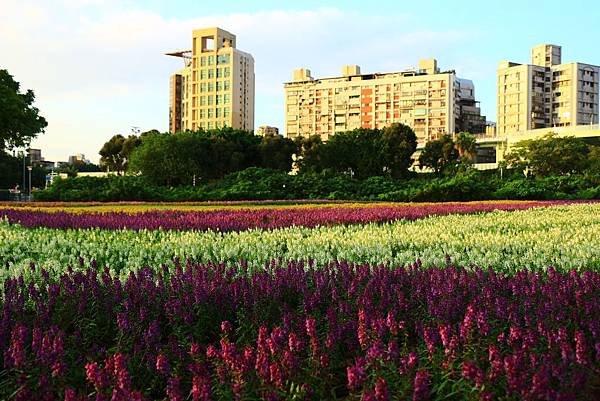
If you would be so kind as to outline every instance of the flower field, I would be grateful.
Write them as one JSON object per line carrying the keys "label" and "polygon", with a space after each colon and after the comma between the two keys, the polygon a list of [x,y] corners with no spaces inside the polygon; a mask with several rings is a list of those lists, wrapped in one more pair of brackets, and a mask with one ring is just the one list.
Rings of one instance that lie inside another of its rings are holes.
{"label": "flower field", "polygon": [[0,210],[0,280],[2,284],[0,338],[0,400],[347,400],[596,400],[600,391],[600,203],[483,202],[415,205],[368,204],[277,206],[195,210],[117,209],[95,211],[94,206],[75,211],[61,205],[20,208],[11,205]]}
{"label": "flower field", "polygon": [[284,204],[275,206],[258,204],[246,207],[242,204],[227,205],[219,207],[212,205],[178,205],[166,210],[162,208],[166,205],[135,205],[77,206],[16,207],[0,208],[0,216],[4,216],[9,222],[18,223],[24,227],[75,228],[127,229],[208,230],[225,232],[246,230],[255,228],[271,229],[295,226],[310,227],[346,224],[361,224],[373,222],[385,222],[403,219],[412,220],[437,215],[478,213],[499,210],[523,210],[535,207],[565,204],[565,201],[513,201],[487,202],[399,205],[388,204],[355,204],[351,203],[333,204]]}

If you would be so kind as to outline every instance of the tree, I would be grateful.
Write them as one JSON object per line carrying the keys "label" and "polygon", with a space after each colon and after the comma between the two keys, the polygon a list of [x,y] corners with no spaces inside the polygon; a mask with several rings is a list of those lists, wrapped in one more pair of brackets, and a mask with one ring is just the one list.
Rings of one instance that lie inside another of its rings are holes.
{"label": "tree", "polygon": [[523,170],[528,169],[535,176],[541,177],[552,175],[563,175],[582,172],[588,165],[588,155],[589,149],[583,140],[571,136],[565,137],[559,137],[554,133],[549,133],[541,138],[533,140],[526,140],[518,142],[505,157],[505,163],[508,168],[513,168]]}
{"label": "tree", "polygon": [[286,171],[290,171],[292,167],[292,156],[298,152],[298,149],[295,143],[291,139],[280,136],[282,135],[268,134],[263,137],[258,147],[260,167]]}
{"label": "tree", "polygon": [[461,132],[456,135],[456,146],[461,162],[473,163],[475,159],[477,143],[476,142],[476,137],[472,134],[468,132]]}
{"label": "tree", "polygon": [[439,174],[455,164],[459,156],[453,140],[449,135],[443,135],[441,138],[427,142],[419,157],[419,165],[422,167],[431,168],[437,174]]}
{"label": "tree", "polygon": [[319,171],[323,169],[321,159],[321,150],[323,146],[323,143],[320,135],[312,135],[306,138],[300,136],[294,139],[295,144],[299,152],[297,165],[301,171]]}
{"label": "tree", "polygon": [[201,130],[196,132],[186,131],[173,134],[160,134],[152,133],[143,137],[139,146],[131,153],[128,171],[140,173],[158,184],[171,186],[180,185],[191,185],[195,181],[209,181],[221,178],[230,173],[252,167],[257,166],[260,161],[258,150],[261,138],[244,131],[227,127],[217,130],[205,131]]}
{"label": "tree", "polygon": [[109,141],[105,143],[99,152],[101,156],[100,162],[101,166],[106,167],[113,171],[116,171],[118,175],[127,169],[130,156],[134,149],[141,144],[141,139],[135,135],[131,135],[126,138],[118,133],[112,137]]}
{"label": "tree", "polygon": [[600,174],[600,146],[590,146],[589,149],[588,158],[588,162],[587,171],[594,174]]}
{"label": "tree", "polygon": [[39,110],[33,106],[35,96],[33,90],[27,90],[26,93],[20,93],[20,84],[14,80],[7,70],[0,70],[0,151],[28,145],[32,139],[36,137],[39,133],[43,133],[47,126],[47,122],[43,117],[39,115]]}
{"label": "tree", "polygon": [[386,166],[392,178],[400,178],[406,175],[409,167],[413,164],[412,156],[416,150],[417,144],[417,139],[415,133],[409,126],[403,124],[396,123],[384,128],[382,138],[383,144],[382,155]]}

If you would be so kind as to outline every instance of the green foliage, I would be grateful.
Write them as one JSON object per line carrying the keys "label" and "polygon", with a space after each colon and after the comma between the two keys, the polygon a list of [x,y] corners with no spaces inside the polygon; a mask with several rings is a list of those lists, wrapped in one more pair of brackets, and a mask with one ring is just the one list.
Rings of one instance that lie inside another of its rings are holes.
{"label": "green foliage", "polygon": [[46,119],[39,115],[39,110],[33,106],[35,96],[33,91],[28,89],[26,93],[20,93],[20,84],[14,80],[7,70],[0,69],[0,151],[17,147],[25,146],[40,133],[44,132],[47,125]]}
{"label": "green foliage", "polygon": [[505,157],[505,165],[511,168],[530,171],[533,176],[542,177],[553,175],[561,175],[579,173],[586,169],[588,162],[588,148],[583,140],[573,137],[558,137],[555,133],[550,133],[539,139],[522,141],[517,143]]}
{"label": "green foliage", "polygon": [[302,158],[299,163],[300,170],[304,172],[311,171],[322,171],[328,169],[337,173],[344,173],[355,179],[364,179],[376,176],[390,176],[396,178],[405,177],[408,173],[408,169],[412,163],[411,157],[416,149],[416,136],[410,127],[402,124],[393,124],[381,130],[360,128],[350,131],[337,133],[324,142],[317,135],[302,139],[297,139],[297,145],[300,150]]}
{"label": "green foliage", "polygon": [[[267,152],[272,152],[273,160],[269,161],[269,167],[288,169],[291,165],[292,145],[291,141],[268,137],[262,139],[246,131],[225,128],[218,130],[190,132],[190,131],[173,134],[149,133],[142,138],[141,145],[132,153],[129,171],[139,173],[158,185],[191,185],[194,181],[194,175],[197,183],[205,183],[223,178],[225,175],[251,167],[260,166],[261,160],[265,160]],[[265,155],[261,159],[261,152]],[[260,144],[265,144],[261,149]]]}
{"label": "green foliage", "polygon": [[476,137],[472,134],[468,132],[461,132],[456,135],[455,145],[461,161],[464,162],[472,163],[475,159],[477,143],[476,142]]}
{"label": "green foliage", "polygon": [[0,150],[0,187],[5,189],[9,188],[13,188],[17,185],[22,185],[23,169],[23,159],[21,158],[15,157],[5,152]]}
{"label": "green foliage", "polygon": [[195,187],[190,185],[169,188],[156,184],[143,176],[110,176],[105,178],[79,177],[74,179],[58,180],[48,189],[35,194],[36,200],[49,201],[113,201],[138,200],[175,201],[313,199],[370,200],[407,202],[420,201],[463,201],[489,199],[600,199],[600,176],[591,174],[540,178],[536,179],[527,178],[520,174],[507,173],[503,180],[497,175],[472,169],[449,176],[438,176],[431,174],[415,174],[402,180],[379,176],[360,180],[329,170],[301,172],[294,176],[280,170],[252,167],[226,176],[220,180],[199,184]]}
{"label": "green foliage", "polygon": [[266,168],[286,171],[290,171],[292,168],[292,155],[299,153],[295,142],[280,135],[269,134],[264,136],[258,146],[258,151],[261,167]]}
{"label": "green foliage", "polygon": [[385,166],[393,178],[397,178],[406,177],[408,173],[408,168],[412,166],[413,161],[412,156],[417,148],[417,139],[415,133],[409,126],[395,123],[383,129],[383,134],[382,139],[383,143],[382,156],[385,162]]}
{"label": "green foliage", "polygon": [[425,146],[419,157],[419,164],[423,169],[423,167],[432,169],[437,174],[439,174],[450,169],[450,168],[455,167],[459,157],[459,153],[453,140],[449,135],[443,135],[441,138],[428,142]]}
{"label": "green foliage", "polygon": [[131,135],[126,138],[119,134],[117,134],[104,144],[99,153],[101,157],[100,161],[100,165],[107,168],[111,171],[116,171],[119,176],[123,171],[127,170],[129,160],[134,149],[141,144],[141,139],[134,135]]}

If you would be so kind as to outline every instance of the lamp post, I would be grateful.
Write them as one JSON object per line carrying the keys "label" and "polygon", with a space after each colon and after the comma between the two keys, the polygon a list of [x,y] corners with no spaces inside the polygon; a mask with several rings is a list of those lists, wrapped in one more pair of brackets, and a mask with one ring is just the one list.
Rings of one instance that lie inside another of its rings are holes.
{"label": "lamp post", "polygon": [[29,172],[29,189],[28,193],[29,197],[29,200],[31,200],[31,195],[32,191],[31,184],[31,177],[32,167],[31,165],[26,167]]}
{"label": "lamp post", "polygon": [[26,160],[26,156],[25,152],[21,152],[21,154],[23,158],[23,165],[22,184],[22,190],[24,191],[26,187],[26,166],[25,162]]}

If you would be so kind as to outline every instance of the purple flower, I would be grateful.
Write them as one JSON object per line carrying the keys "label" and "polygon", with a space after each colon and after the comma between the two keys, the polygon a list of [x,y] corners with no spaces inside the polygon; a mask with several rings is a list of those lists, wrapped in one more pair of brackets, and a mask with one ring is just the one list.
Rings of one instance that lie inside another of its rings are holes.
{"label": "purple flower", "polygon": [[418,370],[415,376],[413,387],[413,401],[424,401],[429,399],[430,387],[430,376],[427,370]]}

